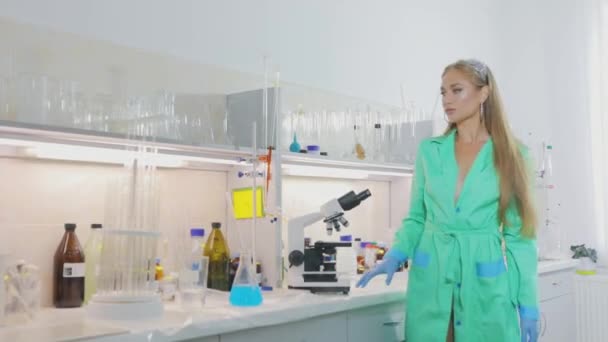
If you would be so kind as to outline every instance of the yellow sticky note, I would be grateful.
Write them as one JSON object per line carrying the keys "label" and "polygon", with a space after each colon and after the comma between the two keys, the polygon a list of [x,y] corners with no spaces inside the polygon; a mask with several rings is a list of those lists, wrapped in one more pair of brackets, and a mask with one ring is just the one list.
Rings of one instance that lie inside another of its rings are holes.
{"label": "yellow sticky note", "polygon": [[[235,219],[251,219],[253,216],[253,191],[251,187],[247,188],[233,189],[232,194],[232,199]],[[256,217],[264,217],[265,215],[263,209],[263,191],[262,187],[256,187]]]}

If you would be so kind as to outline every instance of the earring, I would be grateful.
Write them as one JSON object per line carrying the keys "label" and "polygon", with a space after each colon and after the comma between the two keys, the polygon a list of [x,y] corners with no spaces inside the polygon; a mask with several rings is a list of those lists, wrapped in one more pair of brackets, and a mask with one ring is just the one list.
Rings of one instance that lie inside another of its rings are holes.
{"label": "earring", "polygon": [[482,102],[480,105],[480,122],[483,122],[484,120],[484,107]]}

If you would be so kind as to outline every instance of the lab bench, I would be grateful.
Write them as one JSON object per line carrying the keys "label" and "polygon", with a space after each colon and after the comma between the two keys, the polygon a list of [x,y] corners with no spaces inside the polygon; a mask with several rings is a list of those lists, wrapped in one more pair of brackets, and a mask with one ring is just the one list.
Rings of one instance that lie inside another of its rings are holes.
{"label": "lab bench", "polygon": [[[58,340],[62,341],[93,340],[102,342],[129,341],[186,341],[209,342],[314,341],[349,342],[370,341],[404,341],[405,295],[407,283],[407,273],[398,273],[389,287],[384,284],[384,277],[376,277],[365,289],[353,289],[348,296],[341,295],[311,294],[305,291],[280,289],[264,293],[264,305],[252,308],[235,308],[228,304],[227,294],[210,293],[205,308],[193,314],[182,311],[177,304],[167,304],[162,319],[149,321],[132,321],[106,322],[87,320],[85,309],[43,309],[35,321],[26,325],[0,329],[0,341],[18,341],[22,342]],[[574,335],[573,318],[569,318],[573,292],[571,286],[575,261],[571,260],[539,262],[539,294],[541,302],[541,341],[572,341],[567,338]]]}
{"label": "lab bench", "polygon": [[[57,340],[63,341],[92,340],[105,342],[124,341],[198,341],[202,342],[221,341],[237,342],[242,341],[367,341],[376,339],[383,340],[403,340],[405,315],[405,295],[407,283],[407,273],[398,273],[389,287],[384,284],[384,277],[376,277],[365,289],[353,289],[348,296],[340,294],[312,294],[307,291],[280,289],[264,293],[264,305],[251,308],[238,308],[228,305],[228,294],[209,293],[205,308],[193,314],[182,311],[177,304],[167,304],[162,319],[143,321],[95,321],[86,319],[85,308],[71,309],[43,309],[35,321],[26,325],[0,329],[0,341],[18,341],[23,342]],[[374,338],[367,338],[371,332]]]}

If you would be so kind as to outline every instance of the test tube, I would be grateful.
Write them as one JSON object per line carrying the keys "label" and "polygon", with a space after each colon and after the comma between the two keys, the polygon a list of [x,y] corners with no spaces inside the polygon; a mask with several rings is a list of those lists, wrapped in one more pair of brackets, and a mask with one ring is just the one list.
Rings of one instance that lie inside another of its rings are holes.
{"label": "test tube", "polygon": [[[256,189],[257,180],[256,182],[257,177],[252,177],[253,184],[252,185],[252,216],[251,233],[252,255],[254,262],[254,266],[256,261],[256,253],[255,249],[256,245],[256,230],[257,208],[257,203],[256,205],[257,197],[257,187]],[[252,172],[254,176],[257,171],[257,144],[256,133],[257,129],[256,122],[252,122]]]}

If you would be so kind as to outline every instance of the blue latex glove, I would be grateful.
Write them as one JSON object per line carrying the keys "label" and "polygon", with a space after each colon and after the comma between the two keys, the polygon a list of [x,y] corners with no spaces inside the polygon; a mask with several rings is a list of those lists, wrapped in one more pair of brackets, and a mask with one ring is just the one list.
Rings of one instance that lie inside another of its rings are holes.
{"label": "blue latex glove", "polygon": [[519,311],[520,317],[521,342],[538,342],[538,308],[520,307]]}
{"label": "blue latex glove", "polygon": [[389,252],[384,257],[382,262],[364,274],[358,282],[357,281],[356,287],[365,287],[371,279],[378,275],[383,274],[387,274],[386,280],[386,284],[390,285],[394,274],[397,270],[402,262],[408,259],[406,258],[401,258]]}

